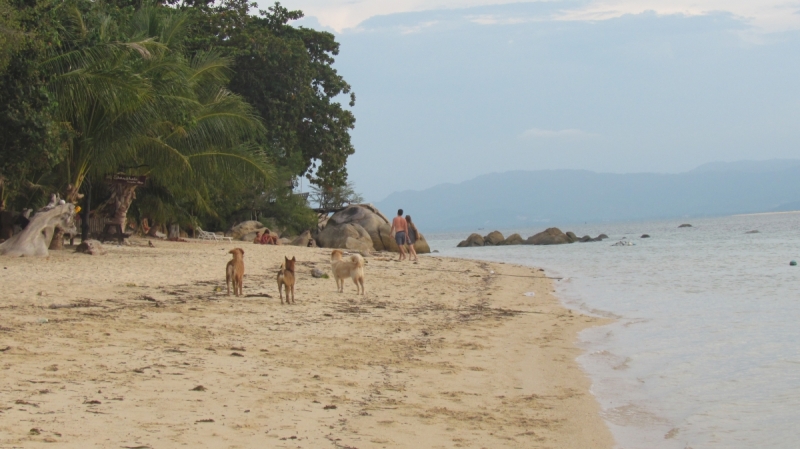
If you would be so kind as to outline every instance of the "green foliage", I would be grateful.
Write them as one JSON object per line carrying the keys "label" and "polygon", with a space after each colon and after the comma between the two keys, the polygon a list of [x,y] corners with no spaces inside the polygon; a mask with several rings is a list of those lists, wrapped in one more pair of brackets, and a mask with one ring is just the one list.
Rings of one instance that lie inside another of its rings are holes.
{"label": "green foliage", "polygon": [[65,133],[53,117],[58,103],[46,87],[50,76],[39,67],[39,61],[45,57],[49,48],[55,43],[55,26],[53,22],[52,4],[13,8],[7,2],[0,0],[0,137],[0,200],[3,206],[20,208],[28,204],[32,198],[43,197],[43,192],[38,187],[41,176],[51,171],[62,159],[65,153],[63,142]]}
{"label": "green foliage", "polygon": [[283,229],[285,235],[296,235],[306,230],[315,229],[318,222],[317,214],[308,208],[305,200],[302,196],[290,193],[288,189],[280,194],[274,195],[262,209],[263,212],[266,217],[274,217],[279,228]]}
{"label": "green foliage", "polygon": [[119,172],[148,176],[148,184],[139,190],[130,214],[157,222],[224,227],[241,218],[272,216],[281,227],[296,232],[316,226],[316,216],[301,197],[292,194],[285,181],[305,174],[316,185],[334,188],[346,186],[346,159],[354,151],[348,134],[355,124],[354,116],[333,99],[350,92],[350,87],[331,66],[340,47],[331,34],[288,25],[303,13],[288,10],[277,3],[259,16],[248,15],[255,4],[242,0],[172,0],[162,1],[132,0],[0,0],[0,136],[0,197],[17,209],[40,195],[91,180],[96,192],[106,175]]}
{"label": "green foliage", "polygon": [[348,204],[357,204],[363,202],[363,197],[356,192],[352,183],[348,183],[344,186],[338,187],[312,187],[312,193],[310,196],[311,201],[317,204],[320,209],[331,210],[340,208]]}
{"label": "green foliage", "polygon": [[355,116],[334,99],[339,96],[350,94],[350,107],[355,104],[355,95],[351,93],[351,88],[332,66],[340,47],[331,33],[289,26],[289,22],[303,17],[302,11],[290,11],[278,3],[261,12],[259,17],[247,15],[251,5],[245,0],[227,0],[213,6],[205,5],[191,8],[192,14],[203,18],[196,21],[187,45],[194,51],[221,50],[234,59],[234,74],[229,87],[253,105],[263,119],[267,129],[266,142],[279,166],[295,175],[305,175],[316,185],[334,187],[346,185],[347,175],[345,166],[348,156],[354,153],[349,133],[355,124]]}

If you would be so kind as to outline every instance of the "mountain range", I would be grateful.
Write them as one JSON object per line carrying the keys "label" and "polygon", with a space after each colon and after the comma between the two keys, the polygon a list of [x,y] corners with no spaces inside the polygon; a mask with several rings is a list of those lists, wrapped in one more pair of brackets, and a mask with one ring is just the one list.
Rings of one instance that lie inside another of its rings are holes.
{"label": "mountain range", "polygon": [[626,221],[800,210],[800,160],[786,160],[719,162],[706,164],[688,172],[676,174],[641,173],[629,174],[599,173],[581,170],[514,171],[488,174],[457,184],[442,184],[424,190],[395,192],[375,205],[391,217],[398,208],[403,208],[421,229],[431,231],[462,230],[480,228],[508,228],[557,226],[573,223]]}

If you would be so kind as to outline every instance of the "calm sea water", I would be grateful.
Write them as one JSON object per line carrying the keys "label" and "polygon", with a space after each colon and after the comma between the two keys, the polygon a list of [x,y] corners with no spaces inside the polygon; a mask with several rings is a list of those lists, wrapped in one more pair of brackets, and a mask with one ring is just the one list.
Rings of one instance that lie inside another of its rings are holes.
{"label": "calm sea water", "polygon": [[[548,275],[563,276],[556,289],[566,306],[616,319],[611,325],[584,330],[579,339],[585,354],[578,359],[592,380],[592,387],[620,449],[776,448],[800,448],[800,267],[790,267],[790,260],[800,260],[800,212],[688,220],[693,228],[677,228],[684,220],[586,225],[566,227],[578,235],[608,233],[609,241],[552,246],[454,248],[467,233],[430,235],[430,246],[446,256],[509,262],[545,268]],[[636,246],[610,246],[624,237],[635,242]],[[543,229],[516,230],[525,238]],[[651,235],[650,239],[638,238],[644,233]]]}

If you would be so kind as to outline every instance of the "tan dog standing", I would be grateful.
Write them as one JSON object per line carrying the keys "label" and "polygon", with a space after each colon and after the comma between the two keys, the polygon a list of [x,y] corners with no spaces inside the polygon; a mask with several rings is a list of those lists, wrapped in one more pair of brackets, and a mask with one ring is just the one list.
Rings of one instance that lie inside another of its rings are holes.
{"label": "tan dog standing", "polygon": [[285,256],[285,261],[282,265],[277,275],[277,281],[279,292],[281,299],[281,304],[283,304],[283,294],[282,287],[285,288],[286,294],[286,303],[289,304],[289,296],[291,291],[291,304],[295,303],[294,297],[295,275],[295,266],[296,258],[294,257],[290,260]]}
{"label": "tan dog standing", "polygon": [[244,252],[242,248],[235,248],[228,252],[233,255],[233,259],[228,262],[226,268],[226,276],[227,294],[230,295],[231,282],[233,282],[234,295],[238,296],[242,295],[242,289],[244,270],[243,256]]}
{"label": "tan dog standing", "polygon": [[350,276],[357,288],[357,294],[364,294],[364,268],[365,262],[362,256],[358,254],[352,254],[348,260],[342,260],[343,254],[341,250],[333,250],[331,254],[331,266],[333,274],[337,284],[337,288],[339,292],[343,292],[344,280]]}

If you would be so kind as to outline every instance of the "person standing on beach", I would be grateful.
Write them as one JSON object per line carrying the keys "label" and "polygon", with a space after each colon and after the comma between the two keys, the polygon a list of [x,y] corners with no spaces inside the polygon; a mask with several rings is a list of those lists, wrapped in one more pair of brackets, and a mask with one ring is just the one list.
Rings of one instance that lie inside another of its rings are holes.
{"label": "person standing on beach", "polygon": [[418,261],[418,257],[414,246],[417,239],[419,235],[418,230],[412,221],[410,215],[406,215],[405,219],[407,223],[408,229],[408,236],[407,240],[409,248],[409,259],[414,261]]}
{"label": "person standing on beach", "polygon": [[405,246],[407,242],[408,234],[408,224],[403,217],[403,209],[399,209],[396,217],[392,220],[391,233],[394,237],[399,249],[400,255],[398,261],[404,260],[406,256],[405,251]]}

